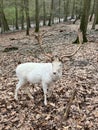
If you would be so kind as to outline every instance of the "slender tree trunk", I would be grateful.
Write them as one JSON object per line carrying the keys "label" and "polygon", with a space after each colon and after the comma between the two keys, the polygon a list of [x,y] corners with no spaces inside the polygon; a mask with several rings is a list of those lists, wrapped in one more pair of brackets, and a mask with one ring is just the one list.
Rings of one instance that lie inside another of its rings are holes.
{"label": "slender tree trunk", "polygon": [[98,24],[98,14],[97,12],[96,24]]}
{"label": "slender tree trunk", "polygon": [[53,15],[54,2],[54,0],[51,0],[51,5],[50,14],[48,26],[51,26],[52,25]]}
{"label": "slender tree trunk", "polygon": [[79,17],[81,17],[83,12],[83,5],[84,1],[82,0],[80,0],[80,6],[81,4],[79,12]]}
{"label": "slender tree trunk", "polygon": [[26,25],[27,23],[26,30],[26,35],[29,35],[29,0],[24,0],[25,11],[26,15]]}
{"label": "slender tree trunk", "polygon": [[74,17],[75,9],[75,0],[73,0],[73,4],[72,9],[71,19],[75,18]]}
{"label": "slender tree trunk", "polygon": [[92,21],[92,17],[93,17],[95,4],[95,0],[94,0],[93,5],[91,12],[91,15],[89,21]]}
{"label": "slender tree trunk", "polygon": [[24,0],[21,0],[21,28],[23,31],[24,27]]}
{"label": "slender tree trunk", "polygon": [[39,0],[35,0],[35,19],[36,23],[35,32],[39,32]]}
{"label": "slender tree trunk", "polygon": [[64,1],[64,13],[65,17],[64,18],[64,22],[68,21],[67,20],[69,10],[69,6],[70,0],[67,0],[65,5],[65,0]]}
{"label": "slender tree trunk", "polygon": [[45,0],[43,0],[43,24],[45,27],[46,23],[46,5]]}
{"label": "slender tree trunk", "polygon": [[15,0],[15,14],[16,20],[15,25],[17,31],[19,29],[18,24],[18,9],[17,4],[17,0]]}
{"label": "slender tree trunk", "polygon": [[95,5],[94,14],[95,14],[93,23],[92,28],[93,29],[95,29],[96,21],[97,21],[98,11],[98,0],[95,0]]}
{"label": "slender tree trunk", "polygon": [[61,11],[61,0],[59,0],[59,23],[60,23]]}

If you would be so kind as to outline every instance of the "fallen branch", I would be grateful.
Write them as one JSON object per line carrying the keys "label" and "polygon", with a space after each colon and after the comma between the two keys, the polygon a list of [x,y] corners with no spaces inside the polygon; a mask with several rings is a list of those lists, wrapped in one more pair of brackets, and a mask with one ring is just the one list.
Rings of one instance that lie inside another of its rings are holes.
{"label": "fallen branch", "polygon": [[77,91],[76,92],[76,87],[73,91],[73,92],[68,104],[67,103],[66,109],[64,113],[64,119],[66,120],[68,118],[70,111],[71,106],[74,99]]}
{"label": "fallen branch", "polygon": [[4,48],[3,52],[6,52],[18,50],[18,47],[11,46],[7,46],[9,47]]}

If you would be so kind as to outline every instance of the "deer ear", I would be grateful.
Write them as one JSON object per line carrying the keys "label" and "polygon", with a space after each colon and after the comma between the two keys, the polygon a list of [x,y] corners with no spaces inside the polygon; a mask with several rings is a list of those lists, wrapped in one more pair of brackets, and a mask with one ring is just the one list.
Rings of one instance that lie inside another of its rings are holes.
{"label": "deer ear", "polygon": [[63,58],[59,58],[59,61],[63,63]]}
{"label": "deer ear", "polygon": [[53,62],[55,60],[54,57],[51,57],[51,62]]}
{"label": "deer ear", "polygon": [[58,55],[55,55],[53,58],[54,61],[59,61],[59,59]]}

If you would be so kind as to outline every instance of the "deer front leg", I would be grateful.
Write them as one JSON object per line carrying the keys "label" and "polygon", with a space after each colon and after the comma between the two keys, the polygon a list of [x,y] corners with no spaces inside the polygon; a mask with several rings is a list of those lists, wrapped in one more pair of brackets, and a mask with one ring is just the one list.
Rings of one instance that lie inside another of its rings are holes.
{"label": "deer front leg", "polygon": [[42,83],[44,95],[44,104],[47,105],[47,84],[46,83]]}
{"label": "deer front leg", "polygon": [[51,97],[53,88],[52,89],[53,85],[51,84],[49,84],[48,89],[48,94],[47,95],[49,99]]}

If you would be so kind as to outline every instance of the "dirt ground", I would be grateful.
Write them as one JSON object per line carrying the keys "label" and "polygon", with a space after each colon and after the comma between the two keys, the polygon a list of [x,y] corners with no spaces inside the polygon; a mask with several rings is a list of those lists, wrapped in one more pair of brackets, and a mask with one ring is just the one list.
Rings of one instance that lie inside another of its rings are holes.
{"label": "dirt ground", "polygon": [[[59,81],[55,82],[53,86],[51,86],[53,89],[51,97],[48,98],[48,105],[44,107],[43,98],[43,93],[41,85],[37,85],[33,88],[32,86],[29,87],[30,91],[34,97],[34,101],[28,98],[23,88],[19,92],[18,97],[19,95],[19,100],[17,103],[14,99],[14,95],[15,87],[18,81],[15,74],[15,70],[16,66],[20,63],[29,62],[46,62],[47,59],[33,35],[34,30],[30,29],[30,36],[25,36],[25,31],[6,34],[0,35],[0,130],[98,130],[98,31],[96,31],[89,29],[87,33],[88,43],[83,44],[80,50],[70,59],[66,58],[63,59],[63,76]],[[53,55],[57,54],[59,57],[65,54],[69,54],[73,52],[79,46],[75,44],[70,44],[77,38],[77,33],[78,25],[66,25],[62,23],[62,24],[53,25],[52,27],[41,27],[40,32],[46,31],[43,37],[43,42],[42,46],[47,53],[51,53]],[[69,112],[68,118],[65,119],[66,112],[66,108],[67,108],[71,97],[75,88],[76,88],[76,92],[75,97],[71,105]]]}

